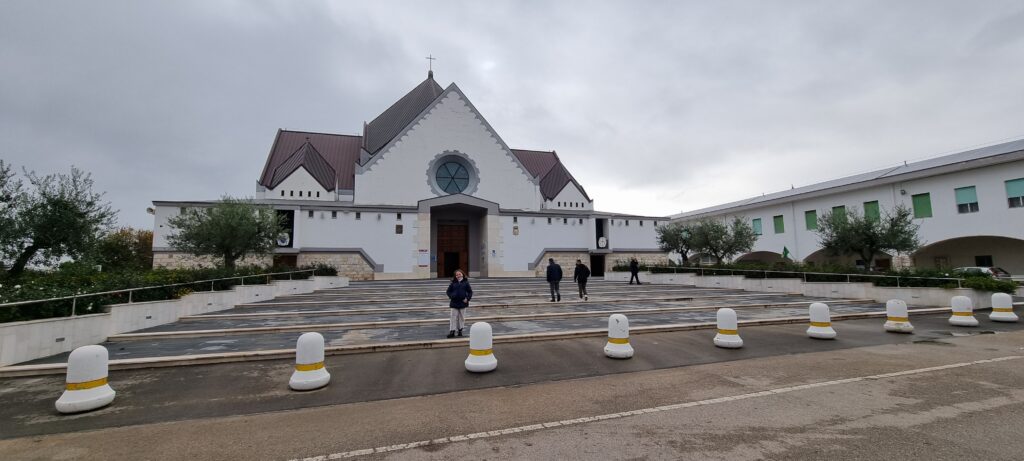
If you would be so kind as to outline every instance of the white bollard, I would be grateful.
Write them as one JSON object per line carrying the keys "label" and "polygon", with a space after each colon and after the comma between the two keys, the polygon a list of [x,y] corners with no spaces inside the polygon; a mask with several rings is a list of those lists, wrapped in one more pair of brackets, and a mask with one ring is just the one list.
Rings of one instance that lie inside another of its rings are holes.
{"label": "white bollard", "polygon": [[296,362],[295,369],[289,381],[289,387],[294,390],[302,391],[318,389],[327,385],[330,380],[330,375],[324,367],[324,338],[320,333],[310,332],[301,334],[296,343]]}
{"label": "white bollard", "polygon": [[59,399],[55,403],[56,409],[61,413],[74,413],[92,410],[103,407],[111,403],[115,396],[115,391],[108,385],[108,366],[109,354],[105,347],[98,345],[81,346],[70,353],[67,364],[66,389]]}
{"label": "white bollard", "polygon": [[738,334],[738,326],[736,312],[730,308],[722,308],[717,311],[717,325],[718,331],[713,341],[716,346],[724,348],[739,348],[743,346],[743,341]]}
{"label": "white bollard", "polygon": [[971,327],[978,326],[979,322],[973,315],[973,304],[970,298],[965,296],[955,296],[951,299],[952,315],[948,320],[951,325],[958,326],[964,326]]}
{"label": "white bollard", "polygon": [[608,341],[604,349],[605,355],[611,358],[624,359],[631,358],[635,353],[629,341],[629,331],[628,320],[626,316],[621,314],[614,314],[609,317],[608,326]]}
{"label": "white bollard", "polygon": [[836,338],[837,334],[831,325],[830,318],[829,306],[824,303],[817,302],[811,304],[809,308],[809,313],[810,325],[806,332],[809,337],[819,339],[832,339]]}
{"label": "white bollard", "polygon": [[909,322],[909,315],[907,306],[904,301],[896,299],[888,300],[886,304],[887,319],[884,325],[884,329],[889,332],[904,333],[912,333],[914,329],[913,325]]}
{"label": "white bollard", "polygon": [[470,329],[469,354],[465,362],[466,369],[471,372],[489,372],[496,369],[497,361],[492,349],[492,328],[487,322],[475,322]]}
{"label": "white bollard", "polygon": [[1004,293],[994,293],[991,298],[992,302],[992,309],[988,319],[993,321],[1004,322],[1018,322],[1019,318],[1013,311],[1012,297],[1008,294]]}

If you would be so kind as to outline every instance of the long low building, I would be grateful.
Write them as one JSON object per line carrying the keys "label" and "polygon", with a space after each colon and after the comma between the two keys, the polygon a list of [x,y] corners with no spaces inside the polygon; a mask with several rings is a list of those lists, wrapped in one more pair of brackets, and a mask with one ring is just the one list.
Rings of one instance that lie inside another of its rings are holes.
{"label": "long low building", "polygon": [[782,260],[785,251],[792,260],[815,264],[863,264],[855,259],[830,256],[821,248],[817,232],[817,218],[827,212],[856,208],[859,212],[879,216],[901,205],[912,209],[923,246],[911,255],[885,255],[876,262],[879,267],[913,267],[946,269],[969,266],[998,266],[1015,275],[1024,275],[1024,139],[925,160],[674,215],[673,222],[694,222],[703,218],[730,219],[738,216],[748,221],[759,236],[753,251],[738,257],[737,261],[773,262]]}
{"label": "long low building", "polygon": [[[273,256],[275,264],[290,266],[322,263],[337,267],[341,273],[355,279],[387,279],[448,277],[459,267],[473,276],[536,276],[545,270],[551,257],[570,272],[576,259],[586,261],[598,276],[618,262],[634,258],[653,263],[667,261],[667,255],[658,248],[655,229],[669,218],[595,212],[593,200],[562,162],[556,152],[510,149],[454,82],[444,89],[435,81],[432,74],[369,123],[365,124],[361,136],[279,130],[258,180],[255,202],[275,207],[286,225]],[[167,237],[172,231],[167,220],[193,207],[209,207],[217,202],[211,201],[154,201],[154,267],[175,267],[212,264],[211,259],[198,259],[169,247]]]}

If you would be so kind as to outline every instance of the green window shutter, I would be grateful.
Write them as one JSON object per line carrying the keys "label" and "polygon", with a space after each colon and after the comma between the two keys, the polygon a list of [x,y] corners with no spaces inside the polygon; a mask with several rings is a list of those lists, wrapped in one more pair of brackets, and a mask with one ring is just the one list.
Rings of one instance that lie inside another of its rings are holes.
{"label": "green window shutter", "polygon": [[845,210],[845,206],[836,206],[832,208],[832,213],[835,214],[845,214],[846,208]]}
{"label": "green window shutter", "polygon": [[818,228],[817,223],[817,214],[816,210],[809,210],[805,212],[805,222],[807,230],[815,230]]}
{"label": "green window shutter", "polygon": [[1017,197],[1024,197],[1024,178],[1014,179],[1016,180],[1005,181],[1005,185],[1008,198]]}
{"label": "green window shutter", "polygon": [[778,215],[773,217],[774,231],[776,234],[785,233],[784,224],[784,220],[782,215]]}
{"label": "green window shutter", "polygon": [[864,202],[864,215],[866,219],[876,222],[880,220],[880,210],[878,201],[873,201],[869,202]]}
{"label": "green window shutter", "polygon": [[760,218],[756,218],[752,220],[752,226],[753,230],[756,235],[762,235],[762,227],[761,220]]}
{"label": "green window shutter", "polygon": [[957,205],[962,205],[967,204],[974,203],[978,202],[975,186],[969,186],[955,189],[955,193],[956,201]]}
{"label": "green window shutter", "polygon": [[932,211],[929,192],[922,194],[917,194],[912,196],[912,201],[914,212],[914,218],[927,218],[932,217]]}

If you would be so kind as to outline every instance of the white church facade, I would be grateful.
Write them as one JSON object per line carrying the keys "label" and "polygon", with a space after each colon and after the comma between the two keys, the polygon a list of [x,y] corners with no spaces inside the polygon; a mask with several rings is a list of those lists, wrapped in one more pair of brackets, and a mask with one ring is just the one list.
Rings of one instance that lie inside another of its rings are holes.
{"label": "white church facade", "polygon": [[[279,130],[257,184],[256,202],[274,207],[287,224],[273,257],[277,264],[300,266],[319,263],[332,265],[354,279],[393,279],[446,277],[459,267],[478,277],[539,276],[551,257],[570,270],[576,259],[584,260],[598,275],[618,262],[635,257],[648,263],[664,262],[668,256],[658,248],[655,228],[666,223],[668,218],[595,212],[594,202],[554,152],[510,149],[454,82],[443,89],[429,73],[428,78],[363,127],[361,136]],[[154,201],[154,266],[167,267],[192,266],[200,261],[167,246],[168,219],[191,207],[205,207],[217,203],[212,201]]]}

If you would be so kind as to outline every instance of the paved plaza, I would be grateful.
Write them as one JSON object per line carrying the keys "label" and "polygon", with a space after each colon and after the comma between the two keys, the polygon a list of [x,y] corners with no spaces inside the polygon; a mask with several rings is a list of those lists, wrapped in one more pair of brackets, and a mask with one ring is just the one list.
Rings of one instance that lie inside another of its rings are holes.
{"label": "paved plaza", "polygon": [[[325,364],[333,379],[325,389],[298,393],[287,389],[294,359],[253,360],[185,366],[113,369],[109,382],[118,393],[113,405],[92,412],[62,417],[52,407],[63,386],[63,374],[0,378],[0,421],[0,445],[2,459],[337,459],[366,456],[370,459],[570,459],[819,459],[826,456],[873,459],[881,457],[959,459],[966,453],[984,453],[987,459],[1012,459],[1024,446],[1002,426],[1023,423],[1024,329],[1020,324],[989,322],[985,311],[977,312],[978,328],[950,327],[947,312],[913,315],[914,335],[885,333],[880,318],[842,319],[842,315],[884,312],[882,304],[863,300],[829,300],[839,337],[830,341],[807,339],[805,322],[740,327],[746,346],[733,350],[713,347],[714,329],[682,327],[713,322],[716,308],[730,306],[745,320],[804,318],[812,298],[796,295],[594,281],[588,302],[576,302],[565,289],[562,303],[550,303],[542,280],[473,280],[476,295],[468,320],[494,318],[497,371],[480,375],[465,372],[466,338],[446,340],[448,311],[443,299],[444,281],[354,283],[349,287],[246,305],[131,334],[184,334],[180,337],[122,337],[106,343],[112,358],[140,359],[290,348],[301,331],[321,331],[331,345],[386,344],[411,340],[419,347],[326,356]],[[605,336],[576,336],[573,332],[602,330],[611,312],[628,312],[632,326],[680,326],[663,331],[635,333],[630,339],[637,355],[626,361],[604,357]],[[60,363],[62,355],[39,362]]]}

